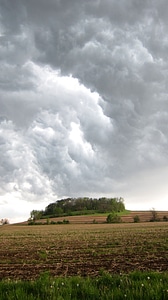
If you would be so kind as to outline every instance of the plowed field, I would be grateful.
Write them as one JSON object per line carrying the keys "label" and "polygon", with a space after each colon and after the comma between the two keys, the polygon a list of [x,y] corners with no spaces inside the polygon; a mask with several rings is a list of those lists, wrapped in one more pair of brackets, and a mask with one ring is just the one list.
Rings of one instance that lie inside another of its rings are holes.
{"label": "plowed field", "polygon": [[[64,219],[69,220],[69,222],[72,224],[90,224],[94,222],[99,223],[105,223],[108,214],[96,215],[89,215],[73,216],[59,217],[50,219],[50,221],[56,221],[54,222],[63,221]],[[152,217],[152,213],[149,211],[131,211],[130,213],[125,215],[121,216],[122,222],[127,222],[125,223],[131,222],[129,223],[134,222],[134,218],[136,215],[139,216],[140,222],[149,222]],[[161,220],[163,220],[163,218],[165,215],[168,219],[168,212],[166,211],[157,211],[157,217]],[[46,219],[42,219],[44,220],[37,220],[37,222],[46,222]]]}
{"label": "plowed field", "polygon": [[11,225],[1,226],[0,231],[0,241],[1,245],[0,252],[0,279],[6,278],[17,279],[33,279],[39,276],[43,271],[48,271],[55,276],[65,276],[78,275],[85,276],[89,275],[94,276],[98,274],[101,269],[106,270],[112,273],[129,272],[135,270],[150,270],[161,271],[168,270],[168,222],[159,222],[161,223],[119,224],[87,224],[75,225],[71,224],[65,225],[17,226]]}

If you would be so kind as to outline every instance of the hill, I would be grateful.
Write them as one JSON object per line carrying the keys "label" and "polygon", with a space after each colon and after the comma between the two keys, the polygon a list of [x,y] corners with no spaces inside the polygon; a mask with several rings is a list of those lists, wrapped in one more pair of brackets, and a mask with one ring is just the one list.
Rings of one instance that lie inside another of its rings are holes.
{"label": "hill", "polygon": [[[67,220],[71,223],[79,224],[84,223],[91,223],[95,222],[98,223],[102,223],[106,222],[107,214],[103,214],[101,215],[90,215],[72,216],[67,216],[66,219]],[[121,217],[122,222],[128,223],[133,222],[134,222],[134,217],[137,216],[139,217],[141,223],[142,222],[148,222],[151,220],[152,216],[151,211],[131,211],[131,212],[124,214]],[[157,211],[157,215],[160,220],[163,220],[163,216],[167,216],[168,219],[168,212],[163,211],[159,211],[158,213]],[[57,218],[53,218],[50,220],[58,222],[58,221],[62,221],[66,218],[64,217],[59,217]]]}
{"label": "hill", "polygon": [[81,215],[86,215],[115,212],[116,213],[125,211],[124,199],[120,197],[121,198],[110,198],[102,197],[97,199],[97,198],[80,197],[78,198],[69,198],[58,200],[54,203],[50,203],[45,209],[46,210],[37,211],[39,210],[33,210],[30,214],[30,220],[35,221],[35,220],[51,218],[58,217],[74,216]]}
{"label": "hill", "polygon": [[[49,219],[50,220],[46,219],[37,220],[34,222],[38,223],[40,223],[39,222],[44,224],[47,223],[47,220],[50,222],[64,222],[62,221],[66,219],[69,223],[74,224],[86,224],[99,223],[97,224],[105,223],[108,214],[107,213],[105,214],[96,214],[88,215],[68,216],[56,217]],[[150,222],[152,215],[151,211],[125,211],[121,217],[122,222],[127,223],[133,223],[134,221],[134,217],[137,216],[139,217],[140,222]],[[157,217],[160,221],[164,221],[164,217],[166,216],[168,221],[168,211],[157,211]],[[18,223],[18,225],[24,225],[28,224],[28,221],[24,221],[26,222]]]}

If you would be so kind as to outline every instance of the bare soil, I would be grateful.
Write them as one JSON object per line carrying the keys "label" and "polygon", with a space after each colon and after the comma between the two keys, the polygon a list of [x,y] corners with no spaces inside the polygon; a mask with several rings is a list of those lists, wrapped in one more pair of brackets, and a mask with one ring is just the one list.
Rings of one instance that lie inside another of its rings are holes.
{"label": "bare soil", "polygon": [[[90,224],[94,222],[99,223],[104,223],[106,222],[107,214],[102,215],[98,215],[94,214],[96,215],[88,215],[74,216],[70,216],[51,218],[50,221],[58,222],[61,221],[61,223],[64,219],[68,220],[71,224]],[[148,222],[151,220],[152,216],[152,215],[151,211],[132,211],[128,214],[126,214],[122,216],[121,217],[122,222],[126,223],[130,223],[134,222],[134,218],[135,216],[139,216],[140,222]],[[165,215],[168,219],[168,211],[157,211],[157,216],[162,222]],[[45,219],[37,220],[37,222],[40,222],[45,223],[48,221]],[[25,221],[27,222],[19,223],[23,225],[28,223],[27,221]]]}
{"label": "bare soil", "polygon": [[8,278],[9,279],[35,279],[43,272],[48,271],[54,276],[70,276],[74,275],[87,276],[94,276],[98,275],[101,269],[114,273],[126,273],[136,270],[152,270],[160,272],[168,270],[168,222],[163,222],[151,223],[136,223],[108,224],[72,224],[64,225],[22,226],[8,225],[0,227],[0,239],[1,243],[0,254],[0,279]]}

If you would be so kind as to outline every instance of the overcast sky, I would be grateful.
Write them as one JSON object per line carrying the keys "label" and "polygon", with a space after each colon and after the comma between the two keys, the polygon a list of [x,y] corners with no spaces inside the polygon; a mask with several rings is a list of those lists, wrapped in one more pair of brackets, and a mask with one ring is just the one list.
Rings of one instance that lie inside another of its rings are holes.
{"label": "overcast sky", "polygon": [[148,210],[154,208],[158,210],[168,210],[168,50],[168,0],[150,0],[146,1],[132,0],[0,0],[0,218],[9,218],[10,222],[28,219],[31,209],[44,209],[48,204],[61,198],[85,196],[92,197],[124,197],[126,208]]}

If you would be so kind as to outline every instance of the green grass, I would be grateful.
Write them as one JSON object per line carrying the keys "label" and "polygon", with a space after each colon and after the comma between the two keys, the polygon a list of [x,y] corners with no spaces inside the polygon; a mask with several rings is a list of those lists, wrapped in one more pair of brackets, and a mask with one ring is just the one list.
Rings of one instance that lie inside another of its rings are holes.
{"label": "green grass", "polygon": [[128,215],[132,212],[129,210],[125,210],[116,214],[119,216]]}
{"label": "green grass", "polygon": [[44,300],[79,300],[77,299],[103,300],[111,299],[120,300],[126,299],[133,300],[164,300],[168,299],[168,273],[144,272],[136,272],[125,275],[124,274],[116,275],[111,275],[103,271],[102,271],[100,275],[96,277],[66,277],[56,278],[50,277],[48,273],[44,273],[40,278],[34,281],[16,281],[4,280],[0,282],[0,299],[3,300]]}
{"label": "green grass", "polygon": [[[72,213],[71,216],[76,216],[78,215],[83,216],[81,215],[94,216],[92,217],[97,216],[108,216],[108,214],[112,213],[111,211],[103,213],[102,213],[95,211],[91,211],[87,210],[89,211],[77,211]],[[129,210],[124,210],[124,211],[116,213],[118,216],[128,215],[130,212]]]}
{"label": "green grass", "polygon": [[[95,210],[82,210],[80,211],[74,211],[68,214],[69,213],[66,213],[58,215],[49,215],[43,216],[42,215],[41,220],[44,219],[50,218],[50,219],[58,217],[76,216],[106,216],[111,213],[113,212],[111,211],[102,213]],[[128,215],[130,212],[130,210],[124,210],[124,211],[116,213],[119,216]]]}
{"label": "green grass", "polygon": [[[90,216],[94,216],[92,217],[97,216],[107,216],[111,213],[113,213],[109,211],[109,212],[104,213],[100,213],[95,211],[95,213],[89,213],[86,215]],[[121,212],[116,212],[117,215],[120,216],[128,215],[130,212],[129,210],[125,210]]]}

